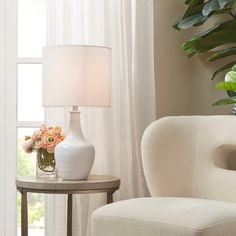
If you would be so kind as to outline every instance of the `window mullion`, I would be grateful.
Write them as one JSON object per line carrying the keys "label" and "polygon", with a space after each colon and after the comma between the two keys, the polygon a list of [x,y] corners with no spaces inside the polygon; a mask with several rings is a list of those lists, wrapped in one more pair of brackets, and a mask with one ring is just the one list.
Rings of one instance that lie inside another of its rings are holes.
{"label": "window mullion", "polygon": [[21,57],[17,58],[17,63],[20,64],[42,64],[42,58],[36,58],[28,57],[22,58],[24,57]]}
{"label": "window mullion", "polygon": [[44,121],[19,121],[16,123],[16,127],[19,128],[37,128],[41,126],[43,123],[44,125]]}

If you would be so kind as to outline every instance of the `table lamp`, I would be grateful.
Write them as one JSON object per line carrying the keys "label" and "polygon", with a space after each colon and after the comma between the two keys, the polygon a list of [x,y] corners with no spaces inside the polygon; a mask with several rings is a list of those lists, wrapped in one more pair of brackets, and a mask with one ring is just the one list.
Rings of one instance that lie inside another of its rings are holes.
{"label": "table lamp", "polygon": [[66,138],[55,147],[55,158],[59,176],[64,179],[73,180],[78,180],[87,178],[92,168],[95,156],[95,151],[94,146],[86,141],[82,132],[80,122],[80,115],[79,106],[93,106],[102,107],[110,106],[111,68],[111,49],[106,47],[78,45],[63,45],[59,46],[48,46],[43,49],[43,106],[50,107],[62,106],[64,107],[71,106],[69,128]]}

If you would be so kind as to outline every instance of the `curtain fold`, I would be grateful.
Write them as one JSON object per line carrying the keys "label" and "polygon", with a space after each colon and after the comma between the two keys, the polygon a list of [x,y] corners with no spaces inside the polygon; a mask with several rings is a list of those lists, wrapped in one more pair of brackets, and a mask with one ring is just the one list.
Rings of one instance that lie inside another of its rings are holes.
{"label": "curtain fold", "polygon": [[[110,108],[82,108],[82,127],[85,137],[95,146],[96,152],[95,162],[92,170],[92,174],[104,174],[117,176],[121,178],[121,186],[114,199],[119,200],[136,197],[149,196],[142,168],[140,144],[143,132],[148,125],[156,119],[154,65],[153,10],[153,0],[48,0],[49,4],[48,15],[48,45],[63,44],[83,44],[108,46],[112,48],[112,103]],[[106,203],[106,194],[92,194],[88,195],[76,195],[73,199],[73,236],[90,236],[90,216],[93,210]],[[61,236],[66,235],[66,196],[47,196],[46,203],[46,236]],[[46,122],[52,125],[57,124],[61,125],[67,129],[68,109],[46,108]]]}

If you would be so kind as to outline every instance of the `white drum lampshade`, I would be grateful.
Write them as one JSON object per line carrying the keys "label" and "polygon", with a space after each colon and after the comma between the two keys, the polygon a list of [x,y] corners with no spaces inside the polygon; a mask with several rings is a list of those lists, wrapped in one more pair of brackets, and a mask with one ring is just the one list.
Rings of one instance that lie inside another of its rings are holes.
{"label": "white drum lampshade", "polygon": [[69,130],[65,140],[57,145],[55,149],[55,157],[59,175],[65,179],[86,179],[90,172],[94,161],[95,151],[93,146],[86,141],[82,133],[80,123],[80,113],[77,106],[110,106],[111,68],[111,49],[106,47],[74,45],[68,46],[61,46],[51,46],[43,48],[43,106],[49,106],[53,107],[60,106],[71,106],[74,108],[70,113],[70,121]]}

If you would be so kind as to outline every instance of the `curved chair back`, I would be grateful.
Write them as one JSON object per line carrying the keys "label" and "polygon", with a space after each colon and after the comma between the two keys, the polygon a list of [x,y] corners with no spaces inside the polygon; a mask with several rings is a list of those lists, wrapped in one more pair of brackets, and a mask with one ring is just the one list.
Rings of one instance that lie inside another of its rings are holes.
{"label": "curved chair back", "polygon": [[166,117],[152,123],[146,130],[142,139],[142,155],[144,171],[149,190],[152,196],[172,196],[195,197],[236,202],[236,171],[232,170],[236,157],[236,116],[184,116],[182,117]]}

